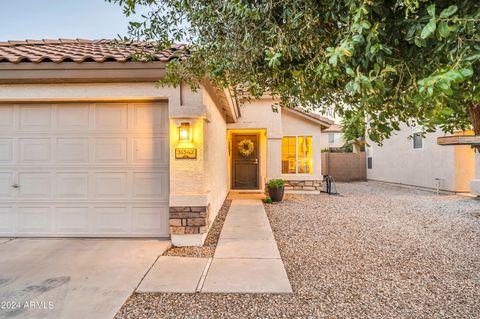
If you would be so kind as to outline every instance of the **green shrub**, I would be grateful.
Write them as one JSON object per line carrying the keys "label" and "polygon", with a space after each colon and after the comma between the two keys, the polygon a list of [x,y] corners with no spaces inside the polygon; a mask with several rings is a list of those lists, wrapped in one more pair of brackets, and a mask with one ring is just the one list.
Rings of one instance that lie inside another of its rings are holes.
{"label": "green shrub", "polygon": [[271,197],[267,196],[264,200],[265,203],[270,204],[272,203],[272,201]]}
{"label": "green shrub", "polygon": [[284,187],[285,183],[286,182],[282,179],[271,179],[268,183],[268,187],[271,189],[279,189]]}

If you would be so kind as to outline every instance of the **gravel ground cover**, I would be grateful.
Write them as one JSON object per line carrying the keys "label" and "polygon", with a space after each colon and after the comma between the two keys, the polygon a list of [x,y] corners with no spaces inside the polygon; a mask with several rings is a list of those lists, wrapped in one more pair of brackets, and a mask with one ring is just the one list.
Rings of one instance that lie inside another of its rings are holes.
{"label": "gravel ground cover", "polygon": [[453,195],[437,196],[431,193],[376,183],[338,184],[338,191],[344,196],[312,195],[291,195],[281,204],[267,205],[267,211],[294,293],[285,295],[223,294],[133,294],[117,315],[116,319],[125,318],[480,318],[480,201]]}
{"label": "gravel ground cover", "polygon": [[172,247],[162,254],[166,256],[192,257],[203,258],[212,258],[214,254],[223,225],[225,221],[229,208],[230,208],[231,200],[225,200],[212,225],[203,246],[199,247]]}

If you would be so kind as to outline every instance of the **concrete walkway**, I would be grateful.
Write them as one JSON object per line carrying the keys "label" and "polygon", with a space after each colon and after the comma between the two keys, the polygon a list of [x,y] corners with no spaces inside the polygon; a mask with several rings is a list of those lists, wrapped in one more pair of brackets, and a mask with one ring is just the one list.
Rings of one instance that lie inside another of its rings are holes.
{"label": "concrete walkway", "polygon": [[221,233],[213,259],[172,257],[161,257],[140,285],[137,291],[144,292],[198,292],[221,293],[291,293],[292,290],[282,261],[263,205],[260,200],[233,200]]}

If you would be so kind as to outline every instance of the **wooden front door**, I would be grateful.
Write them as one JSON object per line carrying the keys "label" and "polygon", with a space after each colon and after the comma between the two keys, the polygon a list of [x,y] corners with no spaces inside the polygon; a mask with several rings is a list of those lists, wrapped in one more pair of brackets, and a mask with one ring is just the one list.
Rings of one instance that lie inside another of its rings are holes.
{"label": "wooden front door", "polygon": [[[232,189],[259,189],[259,142],[258,144],[259,134],[233,134],[232,139],[233,143],[232,148]],[[243,155],[239,147],[240,143],[247,144],[246,146],[242,146],[244,150]],[[253,147],[248,147],[248,145],[253,145]]]}

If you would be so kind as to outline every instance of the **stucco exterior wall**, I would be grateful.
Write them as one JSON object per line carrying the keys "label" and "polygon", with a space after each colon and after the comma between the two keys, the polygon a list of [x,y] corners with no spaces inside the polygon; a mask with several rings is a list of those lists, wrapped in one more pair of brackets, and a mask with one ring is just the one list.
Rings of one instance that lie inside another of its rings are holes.
{"label": "stucco exterior wall", "polygon": [[[181,121],[174,119],[170,119],[170,206],[204,206],[208,205],[207,190],[207,186],[205,180],[206,175],[204,169],[206,163],[204,157],[204,148],[205,142],[204,127],[204,123],[203,119],[193,119],[189,120],[192,127],[193,134],[193,138],[191,142],[179,141],[178,134],[178,127]],[[197,159],[175,159],[175,148],[197,148]]]}
{"label": "stucco exterior wall", "polygon": [[471,181],[475,178],[475,152],[470,146],[466,145],[458,146],[453,146],[454,151],[455,163],[455,187],[457,192],[470,192],[470,185]]}
{"label": "stucco exterior wall", "polygon": [[212,99],[204,89],[203,92],[203,102],[206,108],[207,114],[207,118],[204,123],[205,141],[205,145],[204,149],[205,155],[205,167],[206,189],[211,209],[210,221],[214,220],[228,193],[229,187],[228,183],[229,179],[228,168],[228,152],[227,129],[227,125],[225,120]]}
{"label": "stucco exterior wall", "polygon": [[423,141],[423,149],[413,149],[413,140],[408,138],[414,132],[404,124],[401,130],[389,139],[384,141],[382,147],[370,141],[373,160],[373,165],[372,169],[367,169],[367,178],[371,180],[375,180],[417,186],[435,189],[438,185],[434,178],[443,178],[440,189],[450,191],[456,191],[455,180],[455,158],[454,147],[439,146],[437,143],[437,137],[445,135],[440,131],[427,134]]}
{"label": "stucco exterior wall", "polygon": [[278,112],[273,112],[272,105],[276,102],[269,98],[263,98],[261,99],[255,100],[240,106],[240,111],[241,115],[236,123],[227,124],[229,129],[265,129],[267,134],[267,138],[282,138],[282,129],[281,114],[282,110],[279,108]]}
{"label": "stucco exterior wall", "polygon": [[281,161],[282,143],[282,138],[271,138],[267,139],[267,143],[268,155],[269,161],[267,167],[267,176],[266,180],[282,178],[282,165]]}
{"label": "stucco exterior wall", "polygon": [[471,193],[475,195],[480,196],[480,155],[477,151],[475,154],[475,176],[472,180],[470,184]]}
{"label": "stucco exterior wall", "polygon": [[163,98],[169,100],[169,112],[176,112],[180,106],[180,92],[179,88],[157,88],[154,83],[80,83],[58,84],[13,84],[9,85],[3,84],[0,85],[0,99],[13,99],[17,100],[36,99],[105,99],[140,98]]}

